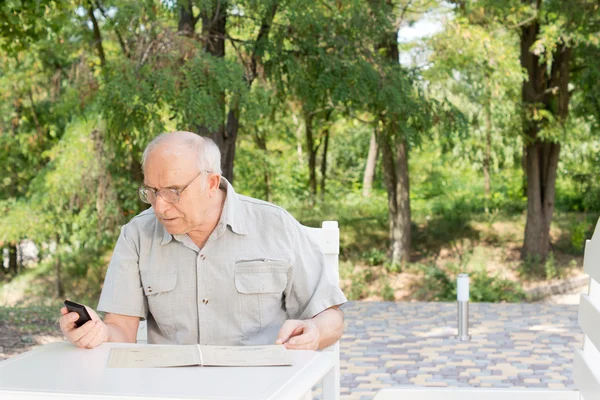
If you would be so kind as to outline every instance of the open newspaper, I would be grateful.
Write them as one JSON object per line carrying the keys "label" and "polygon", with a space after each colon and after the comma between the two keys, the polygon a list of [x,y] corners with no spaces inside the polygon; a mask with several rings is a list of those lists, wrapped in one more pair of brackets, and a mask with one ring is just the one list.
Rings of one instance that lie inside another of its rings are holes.
{"label": "open newspaper", "polygon": [[181,345],[149,345],[147,346],[125,347],[117,347],[111,349],[108,362],[108,368],[144,368],[190,366],[232,366],[236,367],[251,366],[287,366],[292,365],[292,359],[284,345],[244,346]]}

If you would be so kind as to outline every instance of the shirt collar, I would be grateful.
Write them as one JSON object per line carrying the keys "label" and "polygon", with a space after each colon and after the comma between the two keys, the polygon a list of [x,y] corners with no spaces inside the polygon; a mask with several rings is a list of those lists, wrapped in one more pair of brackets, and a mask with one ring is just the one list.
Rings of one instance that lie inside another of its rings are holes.
{"label": "shirt collar", "polygon": [[[219,222],[215,228],[215,230],[219,236],[223,227],[230,226],[233,232],[241,235],[245,235],[248,233],[242,211],[242,206],[238,195],[226,178],[221,177],[220,188],[226,192],[226,196]],[[163,231],[162,245],[169,243],[174,239],[181,242],[182,240],[181,235],[173,235],[167,232],[163,225],[161,223],[160,226]]]}
{"label": "shirt collar", "polygon": [[242,205],[238,195],[226,178],[222,177],[220,187],[226,191],[226,197],[223,208],[219,224],[222,224],[230,226],[233,232],[242,235],[248,234],[242,209]]}

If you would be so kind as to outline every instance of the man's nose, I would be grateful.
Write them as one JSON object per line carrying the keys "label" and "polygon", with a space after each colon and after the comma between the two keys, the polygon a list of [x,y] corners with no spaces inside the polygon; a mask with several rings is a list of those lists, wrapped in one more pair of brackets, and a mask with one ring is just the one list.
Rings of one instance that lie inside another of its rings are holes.
{"label": "man's nose", "polygon": [[156,213],[160,215],[164,215],[164,214],[171,206],[171,204],[164,200],[158,193],[154,202],[153,207]]}

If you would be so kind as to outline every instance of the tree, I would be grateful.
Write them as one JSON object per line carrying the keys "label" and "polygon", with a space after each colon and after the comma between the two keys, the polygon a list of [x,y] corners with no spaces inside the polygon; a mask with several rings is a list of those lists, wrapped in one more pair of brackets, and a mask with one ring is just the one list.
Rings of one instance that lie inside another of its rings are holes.
{"label": "tree", "polygon": [[406,69],[399,64],[398,36],[401,25],[417,15],[426,11],[432,4],[426,1],[416,4],[411,1],[403,2],[399,4],[390,0],[369,1],[373,23],[382,28],[380,34],[374,44],[375,58],[379,79],[368,107],[374,118],[374,127],[378,147],[381,152],[384,180],[388,197],[390,250],[392,264],[398,264],[410,262],[411,231],[410,191],[408,162],[410,146],[418,143],[433,125],[434,103],[428,101],[413,72]]}
{"label": "tree", "polygon": [[376,167],[377,163],[378,153],[377,138],[374,132],[371,136],[368,153],[363,176],[363,196],[366,197],[370,196],[371,191],[375,174]]}
{"label": "tree", "polygon": [[430,59],[432,66],[423,72],[424,78],[429,82],[431,91],[440,99],[447,98],[468,117],[470,124],[469,136],[459,140],[443,135],[440,139],[445,148],[454,150],[457,157],[465,157],[483,171],[486,203],[488,205],[491,195],[491,175],[495,171],[511,162],[512,150],[519,146],[514,132],[518,125],[517,105],[519,90],[523,77],[518,60],[517,42],[518,38],[514,33],[503,26],[489,21],[484,24],[474,23],[460,16],[445,23],[445,29],[427,41],[426,46],[431,49]]}
{"label": "tree", "polygon": [[482,23],[486,21],[503,21],[507,28],[516,30],[519,34],[520,64],[527,76],[522,80],[521,95],[522,135],[524,144],[523,165],[527,182],[527,217],[522,257],[540,262],[544,261],[548,255],[550,247],[550,227],[555,204],[556,179],[561,144],[565,139],[572,93],[571,85],[575,58],[582,49],[598,31],[597,16],[598,5],[590,1],[565,2],[550,0],[497,1],[488,0],[483,2],[457,1],[460,12],[467,16],[471,22]]}

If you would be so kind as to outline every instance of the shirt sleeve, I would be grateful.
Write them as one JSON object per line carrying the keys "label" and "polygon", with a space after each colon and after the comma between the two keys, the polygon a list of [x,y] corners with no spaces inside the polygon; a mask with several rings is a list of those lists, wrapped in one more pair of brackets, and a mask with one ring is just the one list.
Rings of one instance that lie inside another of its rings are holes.
{"label": "shirt sleeve", "polygon": [[148,310],[148,306],[147,301],[143,292],[139,269],[139,234],[131,224],[127,224],[121,228],[121,231],[114,250],[106,275],[97,310],[106,312],[143,318],[147,318]]}
{"label": "shirt sleeve", "polygon": [[328,308],[345,303],[347,300],[339,285],[337,265],[327,265],[325,255],[322,251],[320,245],[308,233],[307,229],[295,220],[292,226],[291,244],[294,254],[290,275],[285,292],[285,305],[288,318],[297,319],[308,319],[313,317]]}

